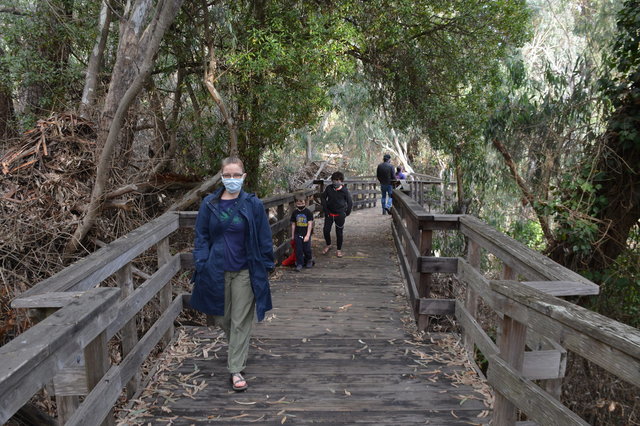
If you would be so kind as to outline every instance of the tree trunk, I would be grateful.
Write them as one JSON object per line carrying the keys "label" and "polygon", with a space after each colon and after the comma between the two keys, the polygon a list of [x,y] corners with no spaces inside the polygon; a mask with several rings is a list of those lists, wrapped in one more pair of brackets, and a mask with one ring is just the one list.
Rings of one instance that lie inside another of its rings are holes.
{"label": "tree trunk", "polygon": [[[137,1],[130,20],[123,23],[125,31],[130,37],[124,37],[121,41],[116,64],[120,63],[118,73],[123,76],[135,75],[134,79],[117,103],[117,108],[111,119],[102,148],[99,152],[99,159],[90,203],[86,214],[65,248],[65,254],[71,254],[79,248],[82,241],[94,224],[104,199],[104,194],[111,166],[112,156],[116,146],[119,134],[129,108],[135,100],[151,73],[156,55],[165,32],[175,18],[184,0],[159,1],[154,17],[142,33],[142,17],[136,14],[137,11],[147,15],[143,2],[149,5],[147,0]],[[120,86],[114,72],[111,86]],[[138,56],[119,59],[120,55],[126,56],[136,52]],[[109,118],[106,104],[103,119]],[[129,64],[134,69],[125,69],[123,63]],[[141,38],[134,36],[143,34]],[[112,107],[111,103],[108,108]]]}
{"label": "tree trunk", "polygon": [[112,6],[111,2],[107,0],[103,0],[99,20],[99,32],[93,50],[89,59],[87,70],[85,78],[85,83],[80,108],[80,115],[86,119],[90,114],[90,110],[94,107],[99,73],[108,37],[112,14]]}
{"label": "tree trunk", "polygon": [[535,197],[526,184],[518,172],[516,165],[506,148],[501,142],[496,139],[491,139],[494,146],[502,155],[510,171],[512,176],[521,190],[524,196],[535,212],[545,237],[549,246],[555,245],[555,239],[550,229],[548,221],[546,216],[536,208]]}
{"label": "tree trunk", "polygon": [[462,168],[460,163],[461,147],[457,147],[454,151],[454,159],[455,169],[457,200],[457,212],[462,214],[466,213],[465,199],[464,195],[463,178]]}
{"label": "tree trunk", "polygon": [[[14,126],[14,119],[15,117],[14,113],[13,100],[11,88],[0,80],[0,141],[4,141],[17,135]],[[8,72],[4,68],[1,60],[0,63],[0,73],[4,75],[8,75]],[[4,57],[4,52],[0,46],[0,58]],[[0,145],[0,149],[2,149],[2,145]]]}
{"label": "tree trunk", "polygon": [[235,156],[238,154],[238,134],[236,124],[231,112],[220,95],[215,86],[216,77],[217,63],[215,56],[215,52],[213,48],[213,44],[212,42],[209,48],[210,56],[209,66],[205,70],[205,74],[204,78],[205,84],[211,96],[218,107],[222,116],[223,120],[229,131],[229,142],[228,155]]}
{"label": "tree trunk", "polygon": [[313,159],[313,146],[311,134],[308,130],[306,133],[305,131],[305,148],[306,146],[305,164],[306,164],[310,163]]}

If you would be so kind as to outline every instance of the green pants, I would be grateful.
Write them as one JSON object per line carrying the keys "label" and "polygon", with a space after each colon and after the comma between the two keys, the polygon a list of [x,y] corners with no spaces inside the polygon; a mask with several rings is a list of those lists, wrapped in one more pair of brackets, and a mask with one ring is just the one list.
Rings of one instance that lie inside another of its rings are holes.
{"label": "green pants", "polygon": [[231,374],[243,371],[246,366],[250,341],[250,335],[254,319],[255,301],[250,279],[249,270],[245,269],[238,272],[225,272],[225,293],[224,316],[214,316],[214,323],[223,329],[228,339],[228,369]]}

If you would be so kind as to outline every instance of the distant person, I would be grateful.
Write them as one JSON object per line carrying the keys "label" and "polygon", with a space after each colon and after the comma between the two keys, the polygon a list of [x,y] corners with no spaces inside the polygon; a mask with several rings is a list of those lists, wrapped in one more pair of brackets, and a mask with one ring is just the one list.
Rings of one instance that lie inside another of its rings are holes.
{"label": "distant person", "polygon": [[396,174],[395,176],[397,181],[397,188],[404,193],[408,195],[410,195],[411,189],[409,184],[406,179],[407,177],[402,166],[398,166],[396,169]]}
{"label": "distant person", "polygon": [[245,370],[255,310],[258,321],[262,321],[267,311],[273,308],[267,272],[274,269],[272,234],[263,204],[255,195],[243,191],[242,186],[246,175],[242,161],[236,157],[228,157],[222,161],[221,172],[223,187],[205,197],[201,204],[196,220],[193,256],[195,265],[194,286],[190,302],[192,308],[212,316],[215,324],[224,330],[228,343],[228,359],[227,363],[232,390],[243,391],[249,387],[241,372]]}
{"label": "distant person", "polygon": [[381,200],[382,212],[384,214],[390,214],[390,209],[392,205],[392,182],[395,178],[395,171],[393,166],[390,162],[391,156],[388,154],[384,154],[382,163],[377,166],[377,179],[379,180],[382,194]]}
{"label": "distant person", "polygon": [[313,267],[313,262],[311,244],[311,239],[314,221],[313,213],[306,207],[306,197],[302,194],[298,194],[294,196],[295,204],[295,209],[292,213],[290,220],[291,224],[291,232],[294,243],[296,258],[296,271],[299,272],[305,267],[309,268]]}
{"label": "distant person", "polygon": [[344,174],[338,171],[331,175],[332,184],[328,186],[322,194],[321,201],[325,218],[323,230],[326,245],[321,254],[327,254],[331,249],[331,230],[334,223],[336,230],[336,243],[337,247],[336,256],[340,258],[343,257],[342,249],[343,241],[343,233],[346,217],[350,215],[353,205],[351,196],[344,182]]}

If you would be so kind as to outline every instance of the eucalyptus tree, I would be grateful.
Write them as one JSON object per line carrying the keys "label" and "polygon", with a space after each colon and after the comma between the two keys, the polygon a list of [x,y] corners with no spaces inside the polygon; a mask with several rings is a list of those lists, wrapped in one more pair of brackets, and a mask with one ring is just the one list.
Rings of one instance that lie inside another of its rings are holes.
{"label": "eucalyptus tree", "polygon": [[[209,62],[208,86],[221,112],[221,118],[226,128],[217,135],[233,141],[233,132],[237,132],[237,150],[251,172],[248,179],[249,186],[257,189],[261,155],[267,148],[281,146],[292,131],[317,121],[331,104],[327,91],[340,74],[351,72],[352,63],[344,53],[348,47],[344,41],[352,37],[350,28],[337,14],[314,3],[301,1],[266,1],[257,0],[245,2],[219,2],[209,9],[208,27],[203,28],[211,36],[206,45],[208,52],[201,53]],[[231,152],[235,148],[232,143],[226,150]]]}
{"label": "eucalyptus tree", "polygon": [[524,0],[512,1],[475,2],[448,0],[439,2],[402,0],[393,2],[375,0],[364,2],[355,2],[349,10],[348,20],[358,29],[359,37],[353,44],[351,53],[362,62],[364,72],[370,82],[375,101],[384,107],[393,127],[402,130],[409,128],[417,129],[434,147],[448,150],[460,164],[463,156],[474,157],[491,100],[490,92],[495,83],[500,59],[506,56],[512,47],[523,43],[527,35],[528,12]]}

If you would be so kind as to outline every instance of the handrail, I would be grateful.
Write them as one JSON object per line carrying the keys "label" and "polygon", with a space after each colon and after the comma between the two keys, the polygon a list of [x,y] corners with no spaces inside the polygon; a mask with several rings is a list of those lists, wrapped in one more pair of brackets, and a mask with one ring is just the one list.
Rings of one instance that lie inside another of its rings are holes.
{"label": "handrail", "polygon": [[[58,403],[58,420],[60,424],[97,424],[114,421],[110,411],[126,386],[129,397],[137,391],[141,364],[159,342],[164,348],[173,336],[173,323],[184,307],[188,296],[172,296],[172,278],[183,269],[192,267],[192,257],[184,253],[170,254],[169,238],[177,229],[194,227],[197,212],[168,212],[122,237],[39,283],[12,301],[13,308],[28,308],[34,318],[45,318],[0,349],[0,414],[5,421],[36,392],[46,384]],[[310,210],[316,210],[313,197],[316,190],[311,188],[290,193],[271,196],[262,200],[270,219],[276,257],[282,258],[289,245],[290,214],[296,194],[303,194],[310,199]],[[134,288],[132,261],[153,247],[157,256],[157,270]],[[144,335],[139,337],[135,317],[157,295],[159,317]],[[114,335],[120,339],[122,362],[110,367],[107,343]],[[376,195],[359,188],[354,195],[357,206],[373,205]],[[119,288],[95,287],[111,277]],[[80,405],[78,396],[86,396]],[[43,336],[37,340],[30,336]]]}
{"label": "handrail", "polygon": [[61,370],[61,366],[77,353],[82,351],[103,332],[115,316],[114,308],[120,292],[114,288],[101,288],[88,291],[40,323],[0,348],[0,421],[0,425],[5,422],[40,389],[54,378],[55,374]]}
{"label": "handrail", "polygon": [[[407,297],[420,327],[424,328],[430,315],[454,315],[462,328],[465,345],[469,350],[477,346],[489,361],[488,379],[497,391],[494,424],[511,424],[517,406],[533,419],[544,423],[549,415],[540,412],[530,401],[544,401],[552,406],[553,415],[572,424],[584,424],[557,400],[565,370],[567,349],[587,358],[634,385],[640,386],[640,334],[637,330],[571,304],[552,295],[593,294],[599,289],[593,283],[537,253],[470,216],[433,214],[426,211],[419,202],[420,192],[413,192],[411,197],[394,189],[392,232],[407,284]],[[114,418],[109,414],[125,385],[130,396],[136,391],[139,366],[158,343],[166,346],[173,333],[173,322],[187,303],[188,295],[172,297],[171,279],[180,271],[192,266],[191,257],[185,253],[170,254],[169,237],[176,229],[194,226],[197,212],[170,212],[135,230],[39,284],[13,301],[13,306],[27,307],[49,316],[0,349],[0,421],[7,419],[39,388],[53,381],[52,391],[58,401],[60,424],[95,424]],[[289,213],[295,192],[262,199],[269,214],[276,254],[281,257],[289,244]],[[469,239],[466,257],[437,258],[432,254],[433,230],[460,231]],[[430,298],[433,273],[453,273],[468,288],[464,302]],[[475,319],[480,297],[502,318],[501,334],[495,344]],[[134,289],[132,271],[134,258],[155,246],[158,269]],[[139,340],[134,318],[155,296],[159,296],[160,317]],[[483,248],[504,262],[503,281],[492,281],[485,278],[480,268],[480,255]],[[353,185],[354,205],[362,207],[376,205],[376,181],[363,180]],[[109,367],[106,341],[117,334],[121,340],[121,363]],[[113,275],[119,288],[93,288]],[[307,189],[300,191],[310,198],[314,191]],[[76,395],[85,395],[84,403],[79,404]],[[530,381],[541,379],[544,389]],[[536,350],[525,351],[525,342]]]}
{"label": "handrail", "polygon": [[[558,400],[566,366],[566,350],[571,351],[599,365],[623,380],[640,387],[640,331],[556,297],[561,296],[598,294],[599,286],[492,228],[478,219],[468,215],[431,215],[414,199],[396,190],[393,195],[393,232],[408,287],[407,293],[414,310],[419,327],[424,328],[430,315],[452,314],[461,326],[463,339],[471,361],[475,363],[474,348],[478,349],[489,362],[487,377],[496,393],[493,421],[495,425],[515,425],[516,409],[520,409],[532,420],[542,424],[563,424],[582,425],[587,424]],[[430,256],[434,229],[448,229],[460,232],[468,238],[466,258],[434,258]],[[454,273],[467,288],[464,301],[430,299],[431,276],[433,272]],[[475,319],[480,297],[501,319],[501,325],[495,344]],[[483,249],[503,262],[503,280],[487,280],[481,270],[481,253]],[[540,380],[539,386],[531,380]]]}

